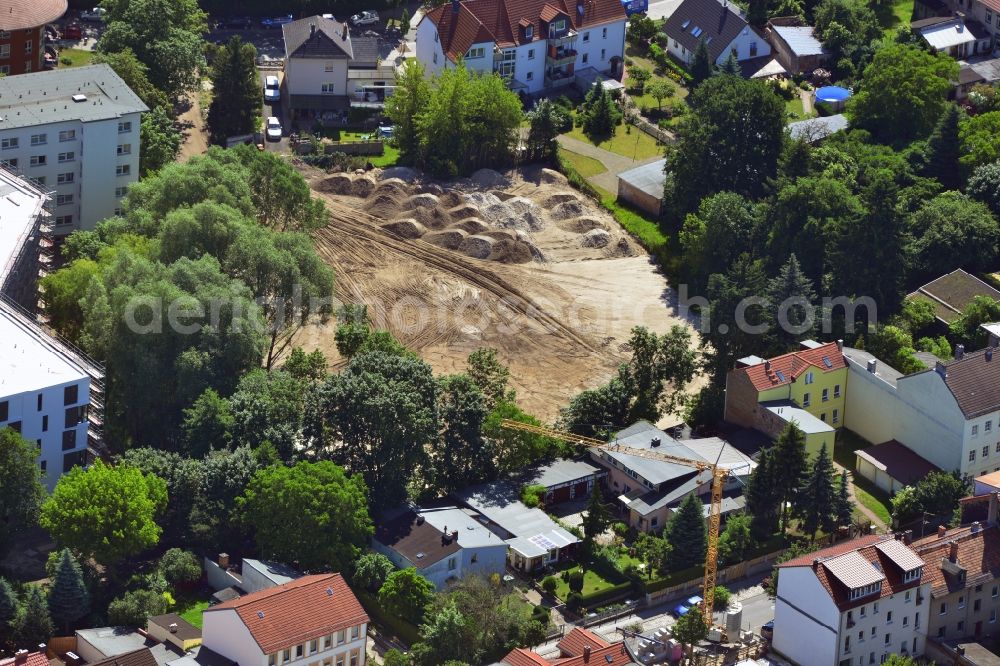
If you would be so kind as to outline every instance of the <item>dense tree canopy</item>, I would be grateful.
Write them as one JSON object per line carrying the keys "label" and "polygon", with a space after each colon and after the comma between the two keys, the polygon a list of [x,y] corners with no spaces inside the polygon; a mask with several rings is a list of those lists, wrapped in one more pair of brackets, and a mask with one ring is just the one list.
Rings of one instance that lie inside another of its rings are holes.
{"label": "dense tree canopy", "polygon": [[249,134],[258,130],[257,122],[261,107],[260,80],[256,65],[257,50],[252,43],[244,42],[238,35],[234,35],[217,51],[211,70],[213,96],[208,111],[208,124],[213,142],[223,146],[227,137]]}
{"label": "dense tree canopy", "polygon": [[45,491],[41,483],[41,472],[37,462],[40,451],[38,446],[25,440],[19,433],[9,427],[2,427],[0,431],[0,554],[5,553],[8,545],[12,543],[13,537],[36,524]]}

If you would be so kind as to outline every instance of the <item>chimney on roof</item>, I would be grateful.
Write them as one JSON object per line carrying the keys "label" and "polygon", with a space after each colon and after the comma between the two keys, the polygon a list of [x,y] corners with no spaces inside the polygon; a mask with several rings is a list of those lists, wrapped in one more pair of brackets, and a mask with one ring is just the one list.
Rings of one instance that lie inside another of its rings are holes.
{"label": "chimney on roof", "polygon": [[457,541],[459,532],[457,531],[459,530],[453,530],[451,534],[453,540]]}
{"label": "chimney on roof", "polygon": [[650,445],[652,448],[659,447],[661,443],[661,439],[658,437],[653,437],[651,440]]}
{"label": "chimney on roof", "polygon": [[877,359],[870,359],[867,363],[867,371],[872,374],[877,374]]}
{"label": "chimney on roof", "polygon": [[938,530],[938,538],[944,538],[947,532],[947,528],[943,525],[939,525]]}
{"label": "chimney on roof", "polygon": [[230,562],[229,555],[226,553],[219,553],[218,558],[218,566],[223,569],[228,569]]}
{"label": "chimney on roof", "polygon": [[418,514],[415,521],[418,526],[423,525],[425,521],[425,517],[421,514]]}
{"label": "chimney on roof", "polygon": [[948,560],[952,563],[957,563],[958,547],[958,543],[955,539],[949,542],[949,549]]}
{"label": "chimney on roof", "polygon": [[955,348],[954,356],[956,360],[961,360],[964,356],[965,348],[963,344],[958,344]]}
{"label": "chimney on roof", "polygon": [[985,358],[986,362],[991,362],[992,360],[994,348],[992,346],[988,346],[985,352]]}
{"label": "chimney on roof", "polygon": [[903,544],[907,545],[911,544],[913,540],[913,529],[908,530],[904,531],[903,536]]}
{"label": "chimney on roof", "polygon": [[170,633],[177,633],[178,629],[178,624],[176,623],[170,623],[168,628],[169,628]]}
{"label": "chimney on roof", "polygon": [[843,339],[839,339],[836,341],[838,350],[842,352],[844,347],[844,341]]}
{"label": "chimney on roof", "polygon": [[461,7],[460,0],[452,0],[452,9],[453,13],[459,13]]}
{"label": "chimney on roof", "polygon": [[765,371],[770,371],[771,367],[771,363],[770,360],[765,360],[764,365]]}
{"label": "chimney on roof", "polygon": [[970,531],[974,534],[980,531],[981,527],[981,523],[978,521],[974,521],[971,525]]}
{"label": "chimney on roof", "polygon": [[591,655],[591,645],[585,645],[583,649],[583,659],[584,663],[589,663]]}
{"label": "chimney on roof", "polygon": [[315,35],[316,27],[315,23],[310,23],[310,37],[314,36]]}
{"label": "chimney on roof", "polygon": [[814,558],[812,563],[813,569],[819,568],[818,567],[821,561],[820,558],[816,557],[818,558]]}
{"label": "chimney on roof", "polygon": [[27,662],[29,652],[25,649],[21,649],[16,652],[14,658],[14,663],[17,665],[23,664]]}
{"label": "chimney on roof", "polygon": [[[947,379],[948,375],[946,366],[940,361],[935,362],[935,372],[940,375],[943,379]],[[956,357],[958,357],[959,350],[956,348]]]}
{"label": "chimney on roof", "polygon": [[996,524],[998,517],[998,513],[1000,513],[1000,495],[996,492],[991,492],[990,495],[987,524],[991,525]]}

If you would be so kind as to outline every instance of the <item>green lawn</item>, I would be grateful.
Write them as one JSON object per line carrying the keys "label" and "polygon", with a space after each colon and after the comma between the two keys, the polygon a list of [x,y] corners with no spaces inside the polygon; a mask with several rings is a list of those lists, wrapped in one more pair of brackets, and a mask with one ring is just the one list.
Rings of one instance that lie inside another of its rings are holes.
{"label": "green lawn", "polygon": [[[852,474],[856,499],[887,524],[891,524],[891,497],[866,479],[857,474]],[[843,467],[853,472],[856,460],[854,451],[869,447],[870,443],[854,433],[845,429],[841,429],[838,434],[834,450],[834,460]]]}
{"label": "green lawn", "polygon": [[614,153],[636,160],[642,160],[661,155],[664,149],[655,139],[635,128],[626,133],[626,125],[618,125],[616,129],[614,136],[596,143],[584,134],[583,129],[579,127],[574,127],[568,136],[591,144]]}
{"label": "green lawn", "polygon": [[[592,569],[587,569],[584,573],[584,582],[582,594],[586,595],[607,589],[613,587],[616,583],[608,580]],[[561,572],[555,575],[557,583],[556,596],[563,600],[567,599],[569,592],[568,583],[561,578]],[[566,570],[571,572],[579,570],[578,566]]]}
{"label": "green lawn", "polygon": [[599,160],[589,157],[562,148],[561,153],[585,179],[605,172],[607,169]]}
{"label": "green lawn", "polygon": [[177,607],[178,615],[188,622],[197,627],[202,629],[202,614],[208,608],[209,604],[208,600],[188,599],[183,600],[178,600]]}
{"label": "green lawn", "polygon": [[[349,142],[355,142],[371,140],[374,136],[374,132],[343,131],[336,129],[325,128],[321,133],[324,138],[328,138],[334,141]],[[399,156],[399,149],[391,145],[387,142],[383,142],[384,150],[383,155],[379,156],[378,155],[366,156],[371,163],[376,167],[381,168],[385,168],[393,166],[398,162]]]}
{"label": "green lawn", "polygon": [[[60,67],[75,67],[87,65],[92,62],[94,55],[94,51],[72,48],[64,48],[59,53]],[[68,65],[63,63],[63,58],[67,58],[72,62]]]}
{"label": "green lawn", "polygon": [[912,18],[914,6],[914,0],[893,0],[891,4],[885,3],[879,3],[874,6],[875,13],[886,34],[891,33],[898,28],[908,26]]}
{"label": "green lawn", "polygon": [[815,117],[816,113],[808,114],[805,113],[801,98],[796,91],[796,96],[786,102],[786,110],[787,122],[792,122],[809,118]]}

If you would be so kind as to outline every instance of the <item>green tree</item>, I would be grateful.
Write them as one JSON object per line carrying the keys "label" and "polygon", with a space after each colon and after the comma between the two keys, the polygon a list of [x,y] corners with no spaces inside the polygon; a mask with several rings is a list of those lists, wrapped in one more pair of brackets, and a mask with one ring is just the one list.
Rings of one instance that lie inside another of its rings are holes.
{"label": "green tree", "polygon": [[957,192],[945,192],[927,202],[909,218],[908,229],[912,238],[908,249],[912,256],[916,274],[929,279],[962,267],[971,272],[985,271],[994,266],[1000,246],[1000,224],[985,205]]}
{"label": "green tree", "polygon": [[612,515],[608,508],[604,505],[603,496],[599,484],[594,484],[592,492],[587,504],[586,513],[583,518],[582,526],[586,539],[592,543],[596,537],[603,533],[610,525],[612,519]]}
{"label": "green tree", "polygon": [[519,470],[537,461],[553,457],[563,450],[562,442],[546,436],[502,427],[502,420],[510,420],[537,426],[543,425],[540,420],[526,413],[511,402],[502,402],[497,405],[483,423],[483,436],[491,441],[496,451],[498,472],[509,472]]}
{"label": "green tree", "polygon": [[678,571],[698,565],[704,564],[707,545],[707,530],[701,501],[696,494],[690,493],[683,500],[667,526],[668,539],[672,547],[667,559],[671,571]]}
{"label": "green tree", "polygon": [[693,607],[680,617],[672,628],[673,637],[685,645],[689,646],[689,656],[693,651],[694,644],[702,640],[707,636],[708,630],[704,617],[700,608]]}
{"label": "green tree", "polygon": [[[858,71],[870,57],[870,44],[881,36],[882,30],[877,17],[870,5],[862,0],[822,0],[815,4],[814,17],[815,33],[831,55],[831,62],[835,64],[841,75],[852,76]],[[814,4],[811,0],[806,4]]]}
{"label": "green tree", "polygon": [[19,605],[17,596],[9,582],[4,578],[0,576],[0,644],[6,644],[12,636],[12,628],[11,623],[15,619]]}
{"label": "green tree", "polygon": [[144,177],[150,173],[158,171],[175,159],[180,149],[182,138],[173,121],[163,107],[155,107],[149,112],[143,115],[140,126],[140,162],[139,169],[140,177]]}
{"label": "green tree", "polygon": [[341,356],[349,359],[359,352],[371,335],[371,329],[368,319],[367,306],[360,304],[344,304],[337,314],[339,324],[335,332],[335,340],[337,349]]}
{"label": "green tree", "polygon": [[914,498],[923,511],[939,515],[952,513],[958,506],[959,500],[969,492],[969,483],[957,473],[938,472],[932,472],[919,481],[914,488]]}
{"label": "green tree", "polygon": [[296,446],[301,440],[307,401],[306,397],[307,385],[286,372],[257,369],[245,375],[241,378],[236,390],[228,401],[232,419],[230,431],[232,440],[240,444],[246,444],[256,449],[265,442],[269,442],[275,446],[282,461],[294,460]]}
{"label": "green tree", "polygon": [[811,280],[802,272],[796,255],[792,254],[779,271],[778,275],[769,282],[767,294],[774,312],[775,327],[774,332],[780,346],[784,349],[790,348],[795,342],[811,337],[819,323],[815,309],[816,297]]}
{"label": "green tree", "polygon": [[675,87],[670,83],[662,79],[658,79],[650,83],[646,88],[646,92],[657,102],[658,110],[662,110],[662,101],[671,97],[675,92]]}
{"label": "green tree", "polygon": [[21,645],[35,646],[43,643],[47,644],[55,631],[55,627],[49,613],[49,609],[44,592],[39,585],[27,585],[21,603],[11,625],[15,642]]}
{"label": "green tree", "polygon": [[886,666],[918,666],[918,663],[913,657],[896,654],[890,654],[887,660],[882,663]]}
{"label": "green tree", "polygon": [[328,374],[328,360],[322,351],[318,349],[308,353],[299,347],[294,347],[290,353],[281,369],[297,379],[305,381],[316,381],[325,379]]}
{"label": "green tree", "polygon": [[731,192],[721,192],[704,198],[700,203],[696,213],[688,214],[678,237],[683,251],[682,259],[688,278],[695,288],[703,289],[711,273],[726,269],[743,253],[753,250],[755,229],[758,225],[759,209],[743,197]]}
{"label": "green tree", "polygon": [[903,525],[917,518],[921,517],[923,509],[919,502],[917,501],[914,487],[910,486],[905,486],[898,491],[891,497],[892,515],[897,524]]}
{"label": "green tree", "polygon": [[[93,56],[92,64],[107,63],[125,83],[149,108],[150,112],[147,116],[159,110],[166,112],[168,119],[173,112],[173,105],[164,92],[153,85],[149,79],[149,68],[139,60],[131,49],[127,48],[120,51],[109,53],[98,53]],[[140,159],[145,156],[141,154]]]}
{"label": "green tree", "polygon": [[417,572],[415,568],[400,569],[390,574],[378,592],[379,603],[388,611],[413,623],[420,623],[423,619],[425,611],[433,599],[435,589],[433,584]]}
{"label": "green tree", "polygon": [[675,325],[666,333],[658,335],[640,326],[632,328],[629,342],[632,352],[631,360],[619,368],[618,375],[633,399],[627,418],[628,423],[643,419],[655,422],[665,413],[673,413],[683,405],[685,387],[693,378],[697,368],[698,354],[693,350],[690,332],[687,327]]}
{"label": "green tree", "polygon": [[557,149],[556,137],[560,134],[560,114],[554,103],[548,99],[541,99],[527,115],[529,123],[529,130],[527,138],[527,147],[530,159],[538,161],[551,162],[555,157]]}
{"label": "green tree", "polygon": [[363,475],[369,488],[379,489],[371,498],[373,512],[396,506],[406,498],[406,483],[426,461],[425,448],[438,437],[437,386],[429,366],[417,358],[369,351],[355,356],[343,372],[330,378],[322,385],[317,406],[319,421],[325,426],[314,438],[325,455],[329,455],[352,471]]}
{"label": "green tree", "polygon": [[157,569],[170,585],[175,585],[194,583],[202,578],[202,569],[198,558],[194,553],[178,548],[170,548],[160,558]]}
{"label": "green tree", "polygon": [[8,427],[2,427],[0,431],[0,554],[5,553],[7,549],[3,544],[11,544],[15,536],[37,523],[42,502],[45,496],[45,490],[41,483],[41,472],[37,462],[40,452],[38,446],[27,441],[16,431]]}
{"label": "green tree", "polygon": [[418,663],[433,666],[453,660],[462,662],[471,661],[474,657],[472,650],[474,646],[471,623],[458,609],[453,602],[448,602],[441,608],[436,610],[426,618],[425,622],[421,627],[421,634],[426,650],[419,652]]}
{"label": "green tree", "polygon": [[253,526],[260,549],[267,557],[283,561],[298,561],[303,568],[331,567],[335,570],[347,570],[373,532],[372,522],[367,509],[367,488],[360,475],[348,476],[343,469],[328,461],[315,462],[300,462],[293,467],[274,466],[257,472],[238,502],[248,523]]}
{"label": "green tree", "polygon": [[803,530],[814,537],[818,529],[831,534],[837,526],[836,497],[833,481],[833,466],[824,442],[812,465],[812,470],[800,491],[797,509],[803,520]]}
{"label": "green tree", "polygon": [[371,593],[377,593],[388,577],[396,569],[391,561],[384,555],[380,553],[364,553],[354,564],[353,583],[362,587]]}
{"label": "green tree", "polygon": [[98,264],[90,259],[82,258],[74,261],[67,266],[43,277],[40,282],[42,298],[52,326],[61,334],[71,340],[78,339],[82,330],[83,316],[80,303],[83,299],[92,279],[97,275],[100,269]]}
{"label": "green tree", "polygon": [[[956,141],[952,148],[965,173],[970,173],[976,168],[993,162],[1000,158],[1000,141],[997,137],[1000,132],[1000,111],[992,111],[967,118],[961,124],[960,130],[955,133],[960,136],[960,141]],[[961,183],[961,172],[956,170],[953,177],[957,183]],[[958,189],[957,185],[948,189]],[[962,155],[958,158],[959,150]]]}
{"label": "green tree", "polygon": [[732,594],[729,589],[724,586],[720,585],[714,588],[714,599],[713,610],[725,610],[728,608],[731,597],[732,599]]}
{"label": "green tree", "polygon": [[869,334],[866,340],[866,348],[874,355],[888,364],[893,368],[905,374],[910,374],[924,369],[924,365],[915,356],[915,348],[912,337],[908,332],[896,326],[886,325]]}
{"label": "green tree", "polygon": [[182,425],[186,452],[193,457],[202,457],[213,449],[228,449],[231,442],[230,435],[234,425],[234,419],[229,401],[223,398],[213,389],[209,388],[199,396],[189,408],[183,410],[183,421]]}
{"label": "green tree", "polygon": [[764,27],[769,17],[768,10],[769,0],[750,0],[747,13],[747,21],[753,25],[760,28]]}
{"label": "green tree", "polygon": [[861,87],[848,104],[848,110],[853,126],[868,130],[877,138],[887,143],[902,145],[929,135],[946,108],[948,94],[958,74],[958,65],[954,60],[943,54],[931,55],[921,48],[903,44],[889,43],[876,51],[873,60],[865,69]]}
{"label": "green tree", "polygon": [[595,389],[588,389],[574,396],[566,407],[560,410],[560,427],[566,430],[592,437],[606,436],[626,423],[629,405],[632,399],[627,386],[620,378],[616,377]]}
{"label": "green tree", "polygon": [[169,608],[169,603],[163,594],[147,589],[128,591],[122,596],[111,601],[108,607],[108,622],[116,626],[145,627],[149,617],[165,614]]}
{"label": "green tree", "polygon": [[996,161],[976,168],[968,181],[966,191],[969,196],[987,205],[995,215],[1000,215],[1000,161]]}
{"label": "green tree", "polygon": [[492,411],[501,403],[512,403],[516,396],[514,390],[509,388],[510,374],[508,367],[498,360],[496,348],[481,348],[468,355],[466,373],[480,390],[487,408]]}
{"label": "green tree", "polygon": [[260,456],[248,446],[242,445],[231,451],[225,450],[212,451],[201,463],[202,472],[200,485],[193,498],[190,516],[190,530],[194,541],[209,552],[230,549],[230,544],[243,542],[247,539],[242,521],[229,518],[237,513],[237,500],[258,470],[265,466]]}
{"label": "green tree", "polygon": [[207,121],[213,143],[224,145],[227,137],[249,134],[257,130],[257,120],[261,111],[260,79],[256,66],[257,50],[253,44],[242,40],[240,36],[235,35],[216,52],[211,71],[213,95],[208,111]]}
{"label": "green tree", "polygon": [[791,504],[796,503],[808,472],[808,462],[805,446],[805,435],[794,422],[785,427],[777,439],[773,448],[774,475],[773,480],[780,499],[779,509],[782,520],[782,529],[787,530],[788,524],[788,512],[787,507]]}
{"label": "green tree", "polygon": [[714,67],[708,49],[706,40],[702,37],[694,52],[689,67],[692,78],[692,87],[696,87],[711,77],[714,72]]}
{"label": "green tree", "polygon": [[965,344],[968,350],[984,348],[988,343],[988,334],[981,328],[982,324],[1000,321],[1000,301],[995,300],[988,296],[975,296],[962,312],[960,317],[949,324],[949,333],[957,343]]}
{"label": "green tree", "polygon": [[694,210],[705,196],[725,191],[730,191],[755,200],[765,193],[769,182],[777,174],[777,164],[786,135],[784,129],[785,113],[784,104],[767,85],[758,81],[747,81],[735,76],[714,77],[697,88],[688,98],[692,111],[678,129],[678,141],[668,150],[666,193],[676,212],[681,215]]}
{"label": "green tree", "polygon": [[170,544],[183,543],[189,536],[190,513],[203,480],[203,467],[200,461],[184,457],[177,453],[146,447],[129,449],[122,457],[120,463],[134,468],[147,475],[151,475],[163,480],[166,484],[167,502],[157,521],[162,528],[161,543]]}
{"label": "green tree", "polygon": [[750,475],[745,492],[747,500],[747,510],[752,517],[751,526],[753,534],[760,539],[765,539],[771,536],[777,530],[781,507],[781,495],[776,484],[778,472],[776,468],[780,464],[775,457],[774,447],[763,448],[760,454],[757,466]]}
{"label": "green tree", "polygon": [[102,4],[108,11],[106,26],[99,43],[100,52],[110,54],[130,50],[148,69],[148,77],[151,84],[166,94],[171,101],[198,84],[198,70],[204,63],[202,34],[207,33],[207,16],[199,7],[196,0],[110,0]]}
{"label": "green tree", "polygon": [[719,537],[719,559],[728,564],[742,562],[748,551],[755,543],[752,531],[752,518],[748,513],[727,517],[724,529]]}
{"label": "green tree", "polygon": [[431,452],[438,489],[450,492],[493,477],[495,453],[491,443],[482,437],[482,427],[488,413],[483,396],[478,387],[467,374],[445,376],[438,380],[438,412],[440,435]]}
{"label": "green tree", "polygon": [[848,477],[847,471],[843,470],[840,475],[837,490],[837,494],[834,500],[834,514],[837,526],[850,526],[853,515],[853,503],[850,497],[850,483]]}
{"label": "green tree", "polygon": [[420,154],[420,135],[418,129],[418,119],[426,109],[431,96],[431,89],[422,64],[415,58],[409,58],[397,73],[395,92],[386,100],[385,113],[395,126],[394,137],[400,151],[400,161],[406,164],[417,164]]}
{"label": "green tree", "polygon": [[962,181],[959,159],[963,147],[959,136],[960,122],[963,117],[958,105],[950,104],[945,107],[944,113],[939,119],[927,143],[927,164],[924,173],[929,177],[937,179],[946,190],[958,190]]}
{"label": "green tree", "polygon": [[[309,185],[289,161],[276,152],[257,150],[253,145],[241,145],[231,149],[210,149],[209,155],[233,168],[245,167],[245,183],[249,190],[254,214],[260,224],[275,231],[295,231],[308,233],[326,225],[330,218],[323,201],[313,198]],[[291,241],[275,243],[280,250],[295,251],[287,245]],[[305,273],[307,269],[299,257],[300,269]],[[299,236],[289,236],[297,243],[301,242]],[[287,299],[292,294],[283,294]]]}
{"label": "green tree", "polygon": [[64,548],[60,554],[54,578],[49,589],[48,600],[48,607],[52,620],[60,625],[64,633],[68,633],[72,624],[89,613],[90,609],[90,596],[84,581],[82,569],[69,550]]}
{"label": "green tree", "polygon": [[166,484],[162,479],[125,465],[110,466],[98,461],[86,470],[78,466],[61,476],[52,494],[42,506],[40,524],[51,533],[58,544],[86,557],[92,557],[101,564],[112,565],[126,557],[137,554],[157,544],[162,531],[156,520],[167,504]]}
{"label": "green tree", "polygon": [[631,94],[635,94],[640,95],[644,93],[646,83],[651,79],[652,75],[649,70],[638,66],[632,66],[627,69],[628,91]]}
{"label": "green tree", "polygon": [[722,74],[734,76],[741,76],[741,69],[735,53],[734,51],[730,51],[729,55],[722,65],[719,68],[719,73]]}
{"label": "green tree", "polygon": [[583,123],[583,131],[593,140],[613,136],[621,118],[621,114],[610,94],[603,86],[600,81],[596,81],[588,97]]}
{"label": "green tree", "polygon": [[712,346],[706,357],[705,367],[719,385],[725,385],[725,377],[737,359],[750,354],[766,353],[768,337],[759,333],[755,329],[766,332],[770,323],[769,313],[763,304],[751,304],[744,309],[742,323],[735,318],[746,298],[759,298],[761,294],[766,293],[767,279],[761,262],[744,253],[737,258],[725,273],[717,273],[709,276],[706,294],[710,304],[707,312],[702,312],[701,335]]}

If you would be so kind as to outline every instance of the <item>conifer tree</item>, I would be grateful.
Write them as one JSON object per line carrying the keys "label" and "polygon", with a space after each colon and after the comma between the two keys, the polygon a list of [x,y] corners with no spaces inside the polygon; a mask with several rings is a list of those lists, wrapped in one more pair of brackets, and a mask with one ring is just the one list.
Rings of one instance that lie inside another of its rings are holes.
{"label": "conifer tree", "polygon": [[937,123],[933,132],[928,140],[927,149],[927,162],[924,175],[937,179],[946,190],[958,190],[962,181],[959,161],[961,148],[961,143],[959,132],[961,113],[958,106],[954,104],[949,104]]}
{"label": "conifer tree", "polygon": [[89,594],[84,581],[81,567],[69,550],[64,548],[61,553],[52,585],[49,591],[48,607],[53,621],[59,624],[65,633],[69,632],[71,625],[89,612]]}
{"label": "conifer tree", "polygon": [[10,637],[11,631],[11,623],[16,615],[18,607],[18,600],[9,582],[0,576],[0,645],[6,643]]}
{"label": "conifer tree", "polygon": [[243,42],[239,36],[234,36],[220,48],[212,69],[213,98],[208,113],[208,123],[213,143],[224,144],[226,137],[252,133],[256,128],[255,122],[261,108],[261,91],[255,62],[257,53],[253,44]]}
{"label": "conifer tree", "polygon": [[836,501],[836,518],[839,526],[846,526],[851,524],[853,513],[853,504],[850,498],[848,473],[844,469],[840,475]]}
{"label": "conifer tree", "polygon": [[755,536],[760,539],[765,539],[774,534],[778,527],[779,510],[781,499],[780,492],[776,484],[775,460],[772,448],[765,448],[761,452],[756,468],[750,476],[745,493],[747,501],[747,511],[752,517],[751,527]]}
{"label": "conifer tree", "polygon": [[587,506],[586,513],[583,518],[583,527],[586,540],[592,542],[597,536],[605,531],[610,524],[611,520],[611,515],[604,503],[601,490],[599,485],[595,483]]}
{"label": "conifer tree", "polygon": [[54,632],[54,627],[49,612],[45,596],[40,586],[30,584],[27,589],[22,603],[12,623],[14,638],[18,644],[32,646],[42,643],[47,643]]}
{"label": "conifer tree", "polygon": [[813,535],[820,529],[829,534],[836,528],[837,518],[837,507],[833,481],[833,467],[824,442],[812,466],[811,472],[801,490],[797,508],[803,520],[803,528],[806,533]]}
{"label": "conifer tree", "polygon": [[689,568],[704,563],[706,554],[707,532],[704,516],[703,504],[696,494],[692,493],[685,497],[668,525],[668,540],[672,546],[667,559],[668,564],[671,571],[677,571]]}
{"label": "conifer tree", "polygon": [[692,76],[692,88],[696,87],[712,76],[714,69],[708,49],[706,40],[702,38],[693,55],[689,69]]}
{"label": "conifer tree", "polygon": [[724,74],[737,76],[741,76],[741,69],[735,54],[735,52],[731,51],[728,57],[724,62],[719,69],[720,74]]}
{"label": "conifer tree", "polygon": [[808,470],[808,460],[805,448],[805,435],[792,421],[779,436],[772,451],[774,458],[774,483],[779,499],[779,514],[781,518],[781,528],[787,532],[788,520],[788,505],[795,501],[802,486]]}
{"label": "conifer tree", "polygon": [[780,351],[784,351],[798,341],[813,336],[819,316],[811,305],[817,299],[811,280],[805,275],[794,252],[786,264],[781,268],[777,276],[770,281],[768,287],[768,295],[773,311],[775,325],[774,334],[780,346]]}

